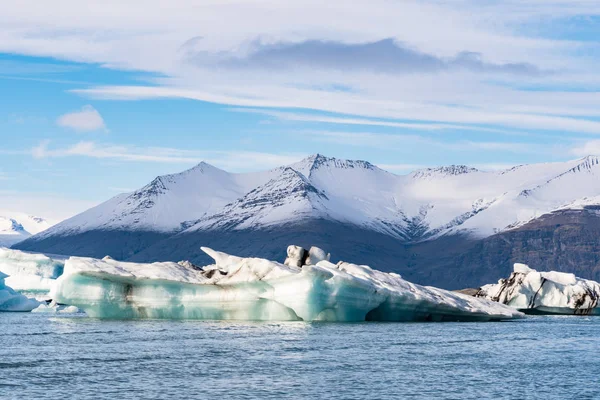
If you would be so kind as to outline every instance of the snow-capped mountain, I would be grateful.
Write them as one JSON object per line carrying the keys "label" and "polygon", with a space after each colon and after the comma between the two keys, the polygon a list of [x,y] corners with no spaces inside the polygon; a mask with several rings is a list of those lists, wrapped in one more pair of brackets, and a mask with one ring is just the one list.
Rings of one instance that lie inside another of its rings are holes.
{"label": "snow-capped mountain", "polygon": [[[225,237],[237,246],[235,251],[245,256],[242,237],[247,232],[264,232],[281,237],[284,229],[294,232],[294,227],[303,226],[303,238],[310,238],[311,220],[342,233],[334,235],[321,231],[324,247],[335,248],[336,240],[347,243],[349,235],[375,236],[379,244],[386,242],[390,258],[397,249],[450,237],[465,237],[475,241],[500,233],[516,230],[549,213],[565,210],[587,209],[600,203],[600,158],[593,156],[566,162],[522,165],[504,171],[488,172],[462,165],[454,165],[420,170],[404,175],[393,174],[365,161],[341,160],[316,154],[293,164],[262,172],[238,174],[230,173],[204,163],[181,173],[158,177],[138,191],[117,196],[102,204],[57,225],[17,245],[20,249],[65,254],[101,256],[108,254],[121,259],[133,258],[139,261],[191,257],[186,252],[199,246],[198,240],[211,241]],[[261,244],[260,249],[266,249],[269,244]],[[395,263],[412,263],[401,259]],[[258,255],[272,257],[271,253]]]}
{"label": "snow-capped mountain", "polygon": [[4,247],[11,246],[15,244],[47,229],[52,225],[50,222],[42,218],[22,213],[4,211],[0,210],[0,247]]}
{"label": "snow-capped mountain", "polygon": [[102,204],[59,224],[37,236],[37,240],[57,235],[64,236],[94,230],[123,230],[177,233],[185,230],[236,229],[259,228],[305,218],[323,218],[356,225],[390,235],[406,242],[421,241],[453,233],[462,233],[482,237],[520,226],[542,215],[600,195],[600,162],[597,156],[567,162],[526,165],[499,172],[486,172],[460,165],[419,170],[407,175],[395,175],[364,161],[342,160],[314,155],[294,164],[259,173],[233,174],[203,163],[182,173],[158,177],[138,191],[117,196]]}

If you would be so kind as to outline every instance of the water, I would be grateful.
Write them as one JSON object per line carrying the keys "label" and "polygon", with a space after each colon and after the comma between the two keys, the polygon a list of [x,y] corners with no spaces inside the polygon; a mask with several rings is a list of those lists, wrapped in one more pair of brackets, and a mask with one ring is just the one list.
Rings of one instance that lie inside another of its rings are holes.
{"label": "water", "polygon": [[290,322],[282,323],[213,322],[197,321],[102,321],[79,316],[59,316],[0,313],[0,398],[5,399],[213,399],[217,398],[264,399],[387,399],[410,398],[478,399],[485,398],[510,399],[536,398],[545,399],[599,399],[598,374],[600,370],[600,317],[533,317],[524,321],[493,323],[370,323],[348,324]]}

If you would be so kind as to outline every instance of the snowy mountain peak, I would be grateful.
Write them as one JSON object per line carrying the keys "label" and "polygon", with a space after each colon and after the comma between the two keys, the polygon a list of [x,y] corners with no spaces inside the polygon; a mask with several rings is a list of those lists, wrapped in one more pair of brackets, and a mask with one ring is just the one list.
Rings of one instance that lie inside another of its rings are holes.
{"label": "snowy mountain peak", "polygon": [[135,192],[146,192],[151,195],[158,194],[162,194],[167,191],[169,186],[175,184],[175,185],[184,180],[194,179],[202,175],[214,175],[218,176],[229,175],[229,173],[211,165],[205,162],[200,162],[200,163],[191,168],[178,173],[163,175],[157,177],[150,183],[137,191]]}
{"label": "snowy mountain peak", "polygon": [[242,208],[271,207],[277,207],[297,201],[308,199],[313,195],[327,200],[327,196],[321,191],[311,184],[309,180],[302,174],[290,167],[285,167],[280,175],[251,191],[235,202],[231,204]]}
{"label": "snowy mountain peak", "polygon": [[47,224],[47,221],[43,218],[35,216],[29,215],[28,214],[28,218],[35,222],[39,224]]}
{"label": "snowy mountain peak", "polygon": [[131,198],[137,200],[143,199],[147,199],[151,197],[155,197],[165,193],[168,190],[162,177],[157,177],[147,185],[131,194]]}
{"label": "snowy mountain peak", "polygon": [[0,234],[17,234],[26,233],[26,231],[22,225],[14,219],[0,216]]}
{"label": "snowy mountain peak", "polygon": [[567,204],[577,204],[580,199],[597,197],[600,189],[600,157],[593,156],[566,162],[526,165],[501,172],[485,172],[463,165],[454,165],[419,170],[404,176],[389,173],[365,161],[343,160],[316,154],[293,164],[262,172],[244,173],[229,173],[204,163],[178,174],[160,176],[136,192],[118,196],[43,233],[37,239],[53,236],[62,237],[92,230],[119,230],[176,234],[193,230],[258,228],[287,223],[309,217],[357,225],[408,241],[418,241],[453,233],[465,233],[485,237],[523,224]]}
{"label": "snowy mountain peak", "polygon": [[9,246],[23,240],[48,228],[52,225],[43,218],[22,213],[5,211],[0,210],[0,246]]}
{"label": "snowy mountain peak", "polygon": [[203,161],[201,162],[195,166],[187,170],[177,174],[168,175],[171,177],[174,176],[179,176],[184,174],[195,173],[205,174],[216,173],[226,173],[226,172],[206,162]]}
{"label": "snowy mountain peak", "polygon": [[340,159],[332,157],[327,157],[317,153],[306,158],[297,163],[291,165],[290,167],[302,173],[309,179],[311,175],[315,171],[327,168],[346,169],[363,169],[370,170],[378,168],[367,161],[359,160],[352,160]]}
{"label": "snowy mountain peak", "polygon": [[226,206],[218,213],[196,221],[186,223],[184,226],[192,226],[191,230],[226,228],[233,229],[252,228],[258,226],[266,226],[283,220],[296,218],[310,214],[316,209],[322,209],[319,202],[328,200],[326,194],[317,188],[301,173],[290,167],[283,167],[279,175],[250,191],[240,198]]}
{"label": "snowy mountain peak", "polygon": [[421,169],[413,172],[413,177],[418,178],[425,178],[435,176],[453,176],[467,174],[475,172],[479,172],[479,170],[465,165],[450,165],[441,167]]}
{"label": "snowy mountain peak", "polygon": [[270,186],[270,189],[280,188],[289,193],[302,193],[302,197],[306,197],[308,193],[313,193],[326,198],[326,195],[313,186],[305,176],[291,167],[286,167],[282,172],[280,176],[269,181],[264,187]]}
{"label": "snowy mountain peak", "polygon": [[589,171],[593,169],[593,167],[594,167],[600,164],[600,157],[591,155],[589,155],[578,160],[578,161],[577,165],[576,165],[568,171],[566,172],[576,172]]}

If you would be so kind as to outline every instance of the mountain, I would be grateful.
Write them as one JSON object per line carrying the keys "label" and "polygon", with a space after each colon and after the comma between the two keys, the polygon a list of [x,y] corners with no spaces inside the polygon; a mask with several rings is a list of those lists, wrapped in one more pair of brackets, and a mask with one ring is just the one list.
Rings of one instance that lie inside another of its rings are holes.
{"label": "mountain", "polygon": [[[331,251],[333,258],[355,260],[385,270],[398,272],[417,282],[451,288],[479,285],[506,275],[514,261],[522,261],[543,269],[551,262],[553,270],[578,267],[583,278],[600,279],[600,246],[593,245],[600,201],[600,158],[593,156],[566,162],[523,165],[499,172],[485,172],[461,164],[420,170],[405,175],[392,174],[366,161],[341,160],[316,154],[293,164],[262,172],[233,174],[203,163],[182,173],[158,177],[138,191],[121,195],[13,246],[22,250],[100,257],[108,254],[117,259],[143,261],[190,259],[198,263],[210,262],[198,247],[204,245],[244,256],[254,255],[282,260],[287,244],[316,245]],[[583,240],[588,245],[578,245],[576,240]],[[560,229],[566,229],[573,234],[567,235]]]}
{"label": "mountain", "polygon": [[13,245],[30,237],[31,236],[49,228],[52,224],[48,221],[42,218],[21,213],[0,210],[0,247],[4,247]]}

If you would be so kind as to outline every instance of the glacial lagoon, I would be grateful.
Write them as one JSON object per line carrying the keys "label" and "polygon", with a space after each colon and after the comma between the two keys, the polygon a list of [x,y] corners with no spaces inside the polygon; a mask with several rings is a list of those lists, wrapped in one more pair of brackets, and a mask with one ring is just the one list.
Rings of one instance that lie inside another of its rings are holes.
{"label": "glacial lagoon", "polygon": [[218,398],[271,399],[327,398],[336,399],[428,399],[432,398],[465,399],[497,398],[584,399],[598,398],[597,373],[600,369],[600,318],[581,316],[534,316],[514,321],[486,323],[341,323],[138,320],[98,320],[80,314],[0,313],[2,356],[0,360],[0,396],[4,399],[53,399],[64,398],[93,399],[211,399]]}

